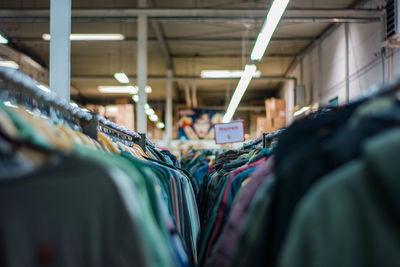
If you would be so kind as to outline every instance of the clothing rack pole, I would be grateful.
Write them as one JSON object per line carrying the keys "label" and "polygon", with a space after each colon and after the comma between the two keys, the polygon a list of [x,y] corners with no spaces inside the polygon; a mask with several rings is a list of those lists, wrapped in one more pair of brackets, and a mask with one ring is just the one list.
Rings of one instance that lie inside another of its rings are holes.
{"label": "clothing rack pole", "polygon": [[98,121],[99,121],[98,125],[100,126],[100,131],[102,127],[103,128],[107,129],[107,134],[111,133],[112,132],[119,138],[123,137],[124,140],[128,141],[132,141],[137,144],[142,148],[145,153],[146,151],[146,135],[144,134],[140,134],[136,132],[127,129],[110,121],[99,115],[97,115]]}
{"label": "clothing rack pole", "polygon": [[86,121],[82,123],[81,124],[82,129],[84,134],[88,135],[88,136],[97,141],[98,140],[98,136],[97,132],[98,130],[99,122],[98,118],[97,113],[91,112],[92,116],[92,119],[87,122]]}
{"label": "clothing rack pole", "polygon": [[280,129],[272,133],[263,133],[262,140],[263,144],[263,148],[268,148],[271,144],[273,140],[273,139],[278,137],[283,133],[285,129]]}
{"label": "clothing rack pole", "polygon": [[[0,87],[0,91],[6,92],[6,91],[10,92],[10,86],[14,92],[16,90],[21,93],[28,96],[33,100],[39,103],[47,105],[50,107],[50,113],[52,113],[53,109],[65,113],[74,118],[78,119],[84,133],[97,141],[97,130],[100,125],[106,126],[113,131],[122,135],[130,136],[134,140],[138,140],[142,137],[137,133],[127,129],[104,118],[97,114],[84,111],[81,108],[73,106],[68,102],[60,98],[51,92],[47,93],[38,88],[36,83],[32,78],[21,71],[4,67],[0,67],[0,79],[4,81],[5,85],[4,87]],[[146,138],[144,134],[143,148],[145,149]]]}
{"label": "clothing rack pole", "polygon": [[4,67],[0,67],[0,78],[7,85],[1,90],[11,92],[10,87],[13,89],[13,93],[17,91],[28,96],[33,100],[39,103],[47,105],[71,116],[80,120],[89,121],[93,119],[93,116],[88,112],[86,112],[77,107],[72,106],[70,103],[60,98],[53,93],[49,92],[49,93],[43,91],[37,87],[37,84],[32,78],[18,70],[8,68]]}
{"label": "clothing rack pole", "polygon": [[145,153],[146,151],[146,134],[142,133],[139,133],[140,137],[139,146],[142,148]]}

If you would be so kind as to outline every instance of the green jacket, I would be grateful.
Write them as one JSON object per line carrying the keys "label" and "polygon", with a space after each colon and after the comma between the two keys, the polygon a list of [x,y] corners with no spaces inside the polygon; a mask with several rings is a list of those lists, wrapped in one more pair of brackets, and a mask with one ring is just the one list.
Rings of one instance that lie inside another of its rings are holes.
{"label": "green jacket", "polygon": [[280,256],[280,267],[358,267],[399,266],[400,262],[400,129],[394,129],[386,132],[370,139],[365,143],[362,156],[358,159],[340,168],[323,178],[302,201],[297,210],[283,250]]}

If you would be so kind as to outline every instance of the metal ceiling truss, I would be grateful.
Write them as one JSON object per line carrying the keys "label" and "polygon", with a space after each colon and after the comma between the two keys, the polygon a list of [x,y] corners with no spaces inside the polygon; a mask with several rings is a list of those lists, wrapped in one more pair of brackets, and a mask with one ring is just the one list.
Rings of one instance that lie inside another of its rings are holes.
{"label": "metal ceiling truss", "polygon": [[[182,22],[201,20],[209,22],[213,20],[223,21],[248,20],[264,20],[266,14],[265,10],[259,9],[172,9],[150,8],[141,8],[139,9],[76,9],[72,10],[72,18],[73,22],[99,21],[119,21],[123,22],[130,21],[135,21],[139,15],[146,15],[152,20],[167,22],[169,21]],[[379,20],[383,14],[383,11],[372,9],[288,9],[282,17],[282,21],[297,22],[327,22],[331,23],[356,22],[365,22]],[[20,22],[49,21],[50,11],[46,9],[4,9],[0,11],[0,22]]]}
{"label": "metal ceiling truss", "polygon": [[[98,75],[91,76],[87,76],[73,75],[70,79],[76,82],[85,82],[89,81],[100,82],[106,82],[115,81],[112,75],[108,76],[96,76]],[[215,82],[216,80],[220,81],[239,80],[239,78],[215,78],[211,79],[207,78],[203,78],[199,76],[176,76],[171,79],[174,81],[193,81],[200,80],[204,81]],[[280,82],[294,80],[296,79],[291,77],[277,76],[262,76],[258,78],[253,78],[254,81],[273,81]],[[169,79],[168,77],[164,76],[149,76],[148,79],[150,81],[165,81]],[[130,79],[135,80],[135,75],[131,75]]]}
{"label": "metal ceiling truss", "polygon": [[[214,42],[242,42],[244,38],[210,38],[204,37],[206,38],[180,37],[163,37],[163,42],[167,41],[168,42]],[[306,42],[315,40],[315,37],[273,37],[271,41],[283,41],[302,42]],[[42,38],[24,37],[19,37],[17,38],[10,38],[11,41],[16,42],[49,42]],[[123,40],[108,40],[105,42],[137,42],[137,38],[126,38]],[[163,48],[165,46],[161,44],[159,37],[149,37],[148,40],[150,42],[160,42],[160,44]],[[248,41],[254,42],[257,38],[249,38]],[[158,36],[158,33],[153,29],[156,35]],[[170,51],[168,47],[166,47],[166,51]],[[95,42],[100,42],[98,41],[92,41]],[[78,42],[77,40],[73,42]],[[89,41],[84,41],[87,43]]]}

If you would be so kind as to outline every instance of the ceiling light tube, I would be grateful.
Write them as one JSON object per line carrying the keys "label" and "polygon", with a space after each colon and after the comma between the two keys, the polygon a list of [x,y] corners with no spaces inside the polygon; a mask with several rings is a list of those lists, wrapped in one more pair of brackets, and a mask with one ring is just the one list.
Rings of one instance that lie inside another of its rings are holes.
{"label": "ceiling light tube", "polygon": [[129,83],[130,82],[129,79],[125,73],[121,72],[118,73],[118,72],[114,74],[114,78],[119,82],[125,84]]}
{"label": "ceiling light tube", "polygon": [[[224,78],[241,78],[242,74],[243,76],[243,71],[241,70],[203,70],[201,73],[201,78],[213,79]],[[254,78],[258,78],[261,77],[261,73],[260,71],[256,71],[253,76]]]}
{"label": "ceiling light tube", "polygon": [[8,40],[3,36],[0,34],[0,44],[8,44]]}
{"label": "ceiling light tube", "polygon": [[98,89],[101,93],[116,94],[137,94],[137,88],[133,86],[99,86]]}
{"label": "ceiling light tube", "polygon": [[139,96],[135,94],[135,95],[132,96],[132,99],[136,104],[139,100]]}
{"label": "ceiling light tube", "polygon": [[148,108],[150,109],[145,110],[145,113],[150,116],[156,113],[155,112],[152,108]]}
{"label": "ceiling light tube", "polygon": [[223,122],[226,123],[230,122],[232,118],[235,113],[238,106],[247,88],[250,83],[253,76],[256,71],[256,67],[257,66],[249,64],[245,66],[245,69],[241,78],[232,97],[227,110],[223,118]]}
{"label": "ceiling light tube", "polygon": [[152,93],[152,87],[148,86],[146,86],[145,89],[145,93],[148,94]]}
{"label": "ceiling light tube", "polygon": [[256,61],[260,61],[262,58],[268,46],[273,34],[275,31],[287,7],[290,0],[275,0],[272,4],[270,8],[262,28],[256,40],[251,56],[251,60]]}
{"label": "ceiling light tube", "polygon": [[154,122],[158,121],[158,116],[155,114],[151,115],[150,114],[149,119],[150,121]]}
{"label": "ceiling light tube", "polygon": [[[71,34],[70,36],[70,40],[73,41],[117,41],[124,40],[125,36],[121,34],[107,34],[101,33],[103,34]],[[50,34],[47,33],[42,35],[42,39],[49,41],[51,38]]]}
{"label": "ceiling light tube", "polygon": [[14,69],[19,69],[19,67],[18,63],[17,63],[14,61],[0,61],[0,67],[4,67]]}
{"label": "ceiling light tube", "polygon": [[157,128],[161,129],[165,128],[165,124],[162,122],[158,122],[156,125]]}

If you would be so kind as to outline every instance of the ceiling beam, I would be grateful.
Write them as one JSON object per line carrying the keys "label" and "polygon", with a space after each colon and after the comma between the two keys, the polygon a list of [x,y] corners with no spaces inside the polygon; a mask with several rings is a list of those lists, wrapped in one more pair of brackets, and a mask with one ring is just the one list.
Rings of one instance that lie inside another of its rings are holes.
{"label": "ceiling beam", "polygon": [[[266,11],[262,9],[172,9],[150,8],[142,8],[138,9],[72,9],[72,21],[85,21],[96,20],[105,21],[109,20],[116,21],[135,21],[139,15],[146,15],[151,19],[163,19],[161,20],[171,19],[175,21],[183,20],[184,21],[191,20],[206,19],[209,23],[210,19],[227,20],[264,20],[266,15]],[[310,20],[315,21],[319,19],[328,20],[332,22],[344,22],[347,20],[361,20],[366,21],[379,20],[383,14],[383,11],[372,9],[288,9],[282,17],[283,22],[286,20],[299,22],[304,21],[309,22]],[[2,9],[0,12],[0,18],[2,22],[8,21],[13,22],[18,21],[22,22],[41,21],[49,21],[49,9]]]}
{"label": "ceiling beam", "polygon": [[[159,43],[166,60],[167,69],[171,69],[174,74],[173,66],[173,62],[171,56],[170,49],[164,35],[163,29],[159,23],[155,21],[151,21],[151,24],[155,35],[157,40]],[[148,2],[149,6],[154,8],[155,4],[153,0],[148,0]]]}
{"label": "ceiling beam", "polygon": [[[204,38],[182,37],[163,37],[164,41],[171,42],[230,42],[242,42],[244,38]],[[307,41],[312,41],[316,39],[313,37],[304,37],[298,36],[300,37],[273,37],[270,41],[285,41],[298,42],[302,41],[306,42]],[[16,37],[8,39],[15,42],[50,42],[39,37]],[[105,42],[136,42],[138,38],[126,38],[123,40],[116,40],[102,41]],[[156,42],[160,42],[158,37],[154,38],[149,36],[148,41]],[[81,41],[89,44],[89,45],[93,42],[102,42],[100,41]],[[250,38],[247,40],[252,42],[256,40],[255,36],[254,38]],[[80,41],[72,41],[75,43]]]}
{"label": "ceiling beam", "polygon": [[[83,101],[78,100],[80,99],[72,99],[84,105],[90,104],[95,105],[113,105],[117,104],[118,100],[123,99],[129,100],[128,101],[128,103],[132,104],[134,103],[131,98],[132,97],[113,97],[111,96],[107,97],[87,96],[85,100]],[[239,106],[238,109],[240,111],[246,111],[261,112],[265,110],[265,106]],[[164,101],[156,100],[149,100],[148,102],[151,106],[157,110],[158,110],[157,107],[163,107],[164,105]],[[205,106],[203,105],[196,108],[202,109],[219,110],[225,110],[227,109],[223,106]]]}
{"label": "ceiling beam", "polygon": [[[189,53],[191,54],[185,53],[178,53],[176,54],[172,54],[172,57],[176,59],[196,58],[206,58],[204,59],[211,58],[216,58],[214,59],[223,58],[228,58],[241,59],[243,55],[241,54],[223,54],[209,55],[205,54]],[[291,58],[297,56],[297,54],[289,54],[291,53],[283,54],[274,54],[273,53],[265,55],[263,59],[272,58],[282,58],[287,57]],[[249,55],[246,55],[246,57],[250,57],[250,53]]]}
{"label": "ceiling beam", "polygon": [[[76,82],[106,82],[115,81],[112,75],[108,76],[93,76],[87,75],[89,76],[72,75],[71,79]],[[198,80],[214,82],[216,80],[221,81],[238,80],[241,78],[221,78],[209,79],[203,78],[199,76],[176,76],[172,78],[175,81],[191,81]],[[276,76],[262,76],[258,78],[253,78],[256,82],[257,80],[262,81],[289,81],[295,79],[290,77]],[[149,76],[148,79],[150,81],[166,81],[168,78],[165,76]],[[134,81],[136,79],[133,75],[130,79]]]}

